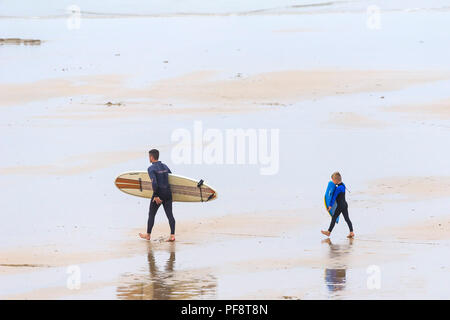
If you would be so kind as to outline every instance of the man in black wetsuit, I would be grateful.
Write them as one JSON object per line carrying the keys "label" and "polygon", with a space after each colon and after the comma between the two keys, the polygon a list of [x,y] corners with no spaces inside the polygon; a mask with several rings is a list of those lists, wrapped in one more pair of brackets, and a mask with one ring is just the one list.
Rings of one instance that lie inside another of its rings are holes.
{"label": "man in black wetsuit", "polygon": [[348,210],[348,205],[345,198],[345,193],[346,189],[345,185],[342,181],[341,173],[336,172],[331,175],[332,180],[337,186],[334,192],[328,208],[329,212],[336,201],[337,205],[334,213],[328,230],[326,231],[321,231],[323,235],[329,236],[335,225],[337,219],[342,212],[345,220],[348,225],[350,232],[347,238],[353,238],[354,236],[352,223],[349,217]]}
{"label": "man in black wetsuit", "polygon": [[152,183],[153,195],[151,199],[147,229],[147,234],[138,233],[140,237],[147,240],[150,240],[152,230],[156,214],[161,204],[163,204],[164,209],[169,222],[171,232],[170,237],[167,241],[171,242],[175,241],[175,220],[172,211],[172,194],[168,180],[168,174],[171,173],[169,168],[159,160],[159,151],[155,149],[149,150],[149,157],[152,164],[148,169],[148,173]]}

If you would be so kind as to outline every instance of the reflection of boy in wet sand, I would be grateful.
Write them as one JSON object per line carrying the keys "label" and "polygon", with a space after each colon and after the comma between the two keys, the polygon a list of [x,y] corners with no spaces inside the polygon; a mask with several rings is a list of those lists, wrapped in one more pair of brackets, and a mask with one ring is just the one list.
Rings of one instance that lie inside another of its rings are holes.
{"label": "reflection of boy in wet sand", "polygon": [[337,187],[333,194],[331,201],[328,208],[329,212],[336,201],[337,205],[334,213],[328,230],[326,231],[322,230],[321,233],[329,237],[334,227],[336,220],[341,213],[343,214],[345,220],[348,225],[350,232],[347,238],[353,238],[354,236],[352,224],[349,217],[348,210],[348,205],[345,198],[345,193],[346,189],[345,185],[342,181],[341,174],[338,172],[334,172],[331,177],[332,181],[337,185]]}
{"label": "reflection of boy in wet sand", "polygon": [[336,292],[345,289],[346,281],[346,265],[345,260],[346,255],[350,253],[350,250],[353,243],[353,238],[350,238],[347,246],[341,247],[343,246],[333,244],[329,238],[326,239],[321,242],[328,244],[330,249],[329,256],[329,260],[333,263],[329,267],[325,268],[325,283],[327,287],[330,292]]}
{"label": "reflection of boy in wet sand", "polygon": [[148,173],[152,183],[153,195],[151,199],[147,229],[147,234],[139,233],[140,237],[147,240],[150,240],[152,230],[156,214],[161,204],[163,204],[164,209],[170,225],[171,235],[167,241],[171,242],[175,241],[175,220],[172,211],[172,194],[168,180],[168,174],[171,173],[169,168],[159,160],[159,151],[155,149],[149,150],[149,157],[152,164],[148,169]]}

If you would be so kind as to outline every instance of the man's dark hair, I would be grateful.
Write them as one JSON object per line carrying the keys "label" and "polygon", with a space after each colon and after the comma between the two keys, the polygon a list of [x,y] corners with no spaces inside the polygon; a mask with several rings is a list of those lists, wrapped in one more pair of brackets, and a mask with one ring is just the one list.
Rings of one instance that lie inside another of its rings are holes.
{"label": "man's dark hair", "polygon": [[150,155],[156,160],[160,159],[159,158],[159,151],[156,149],[152,149],[149,151],[149,155]]}

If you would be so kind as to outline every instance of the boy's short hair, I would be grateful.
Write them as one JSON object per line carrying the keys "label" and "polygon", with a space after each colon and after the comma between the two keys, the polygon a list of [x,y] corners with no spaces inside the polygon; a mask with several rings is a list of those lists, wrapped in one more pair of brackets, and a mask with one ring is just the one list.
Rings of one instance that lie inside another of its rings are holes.
{"label": "boy's short hair", "polygon": [[159,151],[156,149],[152,149],[149,151],[149,155],[150,155],[156,160],[160,159],[159,158]]}
{"label": "boy's short hair", "polygon": [[331,176],[332,179],[335,179],[340,182],[342,181],[342,177],[340,173],[336,171],[337,172],[334,172]]}

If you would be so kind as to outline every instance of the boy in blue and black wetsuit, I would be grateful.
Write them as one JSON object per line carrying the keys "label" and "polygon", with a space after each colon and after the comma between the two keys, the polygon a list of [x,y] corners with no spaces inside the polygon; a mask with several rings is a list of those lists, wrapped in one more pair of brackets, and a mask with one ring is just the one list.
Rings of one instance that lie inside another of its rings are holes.
{"label": "boy in blue and black wetsuit", "polygon": [[348,212],[348,205],[345,198],[345,193],[346,189],[345,185],[342,181],[342,178],[339,172],[336,172],[331,175],[332,180],[337,186],[333,194],[328,210],[329,211],[336,201],[337,205],[334,213],[328,230],[326,231],[320,231],[325,235],[329,237],[335,225],[337,219],[342,212],[345,220],[348,225],[350,232],[347,238],[353,238],[354,236],[352,223],[350,220]]}
{"label": "boy in blue and black wetsuit", "polygon": [[148,173],[152,183],[153,194],[150,205],[148,222],[146,234],[139,233],[140,237],[147,240],[150,240],[151,232],[153,227],[156,214],[161,204],[163,204],[164,209],[169,222],[171,233],[170,237],[168,241],[175,241],[175,220],[172,211],[172,194],[168,180],[168,174],[171,173],[169,168],[159,160],[159,151],[155,149],[149,150],[149,157],[152,164],[148,169]]}

